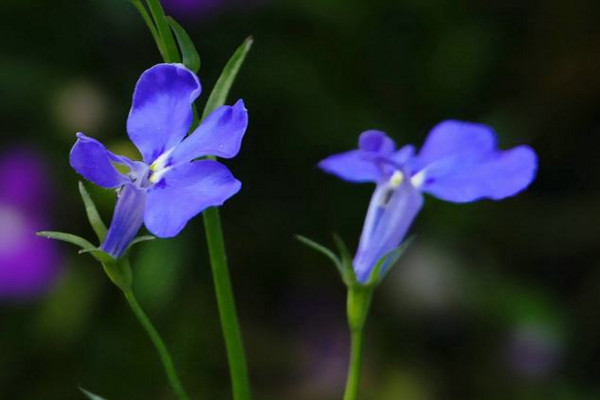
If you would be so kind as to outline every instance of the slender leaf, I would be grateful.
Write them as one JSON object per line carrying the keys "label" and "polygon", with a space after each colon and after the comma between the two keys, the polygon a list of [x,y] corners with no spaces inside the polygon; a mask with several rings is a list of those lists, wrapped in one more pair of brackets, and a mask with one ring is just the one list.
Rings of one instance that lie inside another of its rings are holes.
{"label": "slender leaf", "polygon": [[102,220],[93,201],[85,188],[84,184],[80,180],[79,185],[79,191],[85,206],[86,213],[89,221],[100,242],[103,242],[105,238],[107,230],[106,226]]}
{"label": "slender leaf", "polygon": [[234,53],[224,68],[211,93],[207,101],[202,117],[202,119],[206,118],[209,114],[219,107],[225,104],[227,97],[237,75],[253,43],[253,37],[248,37]]}
{"label": "slender leaf", "polygon": [[90,392],[80,387],[79,389],[88,399],[93,400],[106,400],[106,399]]}
{"label": "slender leaf", "polygon": [[95,246],[88,241],[78,236],[71,234],[61,232],[47,231],[41,231],[36,233],[36,235],[42,237],[50,239],[58,240],[76,245],[85,250],[95,250],[97,246]]}
{"label": "slender leaf", "polygon": [[196,73],[200,70],[201,62],[200,57],[193,42],[185,30],[176,20],[167,15],[166,19],[174,33],[177,40],[182,57],[183,64],[189,69]]}

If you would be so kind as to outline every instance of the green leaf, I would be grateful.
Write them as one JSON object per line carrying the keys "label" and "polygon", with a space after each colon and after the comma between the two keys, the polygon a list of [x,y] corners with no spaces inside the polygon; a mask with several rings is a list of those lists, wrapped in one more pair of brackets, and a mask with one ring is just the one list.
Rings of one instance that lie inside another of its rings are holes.
{"label": "green leaf", "polygon": [[207,101],[202,117],[202,119],[206,118],[209,114],[219,107],[225,104],[227,97],[235,79],[253,43],[253,37],[248,37],[234,53],[224,68],[211,93]]}
{"label": "green leaf", "polygon": [[40,231],[36,233],[37,236],[46,238],[51,239],[58,240],[73,244],[85,250],[95,250],[97,246],[95,246],[86,240],[78,236],[71,234],[61,232],[47,231]]}
{"label": "green leaf", "polygon": [[106,399],[90,392],[80,387],[79,389],[88,399],[93,400],[106,400]]}
{"label": "green leaf", "polygon": [[196,73],[197,73],[200,68],[201,62],[200,57],[191,39],[185,30],[176,20],[167,15],[166,19],[175,34],[182,57],[183,64],[189,69]]}
{"label": "green leaf", "polygon": [[324,255],[328,258],[333,261],[334,264],[343,278],[344,276],[344,272],[341,261],[333,252],[324,246],[312,240],[300,235],[296,235],[296,237],[299,241],[317,251]]}
{"label": "green leaf", "polygon": [[103,242],[105,238],[107,230],[106,226],[102,220],[93,201],[85,188],[84,184],[80,180],[79,185],[79,191],[85,206],[86,213],[89,221],[100,242]]}

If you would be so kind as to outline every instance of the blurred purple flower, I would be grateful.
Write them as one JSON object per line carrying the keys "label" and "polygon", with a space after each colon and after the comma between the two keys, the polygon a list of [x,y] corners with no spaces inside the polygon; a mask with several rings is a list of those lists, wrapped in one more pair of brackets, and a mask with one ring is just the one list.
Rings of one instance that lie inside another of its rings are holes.
{"label": "blurred purple flower", "polygon": [[[181,231],[190,219],[209,207],[218,206],[239,191],[241,184],[224,165],[216,161],[205,159],[194,161],[199,158],[211,155],[230,159],[238,154],[248,122],[248,114],[242,99],[232,106],[223,106],[216,109],[187,137],[193,118],[193,104],[201,92],[201,85],[196,75],[181,64],[159,64],[142,73],[135,88],[132,107],[127,122],[127,133],[142,155],[144,161],[134,161],[110,152],[99,142],[80,133],[70,155],[71,166],[85,178],[104,188],[118,188],[119,194],[112,221],[101,249],[114,258],[121,257],[142,225],[158,237],[173,237]],[[113,164],[119,164],[129,170],[127,174],[120,173]]]}
{"label": "blurred purple flower", "polygon": [[59,257],[56,244],[35,236],[35,232],[43,227],[46,223],[49,198],[47,168],[38,156],[28,150],[13,150],[0,157],[0,298],[22,300],[40,295],[52,287],[59,273]]}
{"label": "blurred purple flower", "polygon": [[372,130],[362,133],[359,139],[359,149],[331,156],[319,163],[320,168],[345,180],[353,182],[376,182],[376,187],[367,214],[357,253],[354,259],[354,268],[358,280],[363,283],[367,281],[373,269],[381,259],[400,245],[423,203],[422,191],[446,201],[464,203],[486,198],[496,200],[512,196],[526,188],[534,179],[537,167],[537,156],[529,146],[519,146],[506,151],[498,151],[495,132],[486,125],[448,120],[438,124],[432,129],[418,155],[411,144],[397,150],[394,141],[383,132]]}

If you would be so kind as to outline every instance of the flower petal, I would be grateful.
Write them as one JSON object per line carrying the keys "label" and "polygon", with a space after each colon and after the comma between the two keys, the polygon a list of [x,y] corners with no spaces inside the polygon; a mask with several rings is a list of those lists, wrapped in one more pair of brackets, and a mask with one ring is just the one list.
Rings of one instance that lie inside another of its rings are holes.
{"label": "flower petal", "polygon": [[333,155],[321,161],[318,165],[324,171],[338,176],[342,179],[353,182],[377,182],[383,178],[383,172],[371,158],[366,155],[364,151],[360,150],[354,150]]}
{"label": "flower petal", "polygon": [[447,120],[436,125],[430,132],[418,155],[418,160],[420,168],[426,168],[430,165],[448,157],[454,156],[464,158],[486,153],[494,150],[496,146],[496,138],[493,129],[485,125],[451,120]]}
{"label": "flower petal", "polygon": [[201,85],[196,75],[181,64],[158,64],[143,73],[137,83],[134,93],[132,106],[127,123],[127,130],[130,138],[140,151],[146,164],[150,164],[160,155],[174,146],[185,137],[192,123],[193,116],[192,105],[201,92]]}
{"label": "flower petal", "polygon": [[82,133],[77,133],[77,140],[70,153],[70,164],[80,175],[101,187],[108,188],[116,188],[130,181],[128,178],[118,172],[114,167],[113,162],[119,163],[127,165],[130,161],[124,157],[118,156],[107,150],[103,144],[96,140],[86,136]]}
{"label": "flower petal", "polygon": [[[410,184],[409,180],[405,180],[401,186],[395,189],[391,189],[386,183],[378,185],[372,197],[357,252],[354,259],[354,267],[357,278],[361,284],[365,282],[380,259],[400,245],[422,206],[423,200],[421,193]],[[395,190],[387,202],[386,200],[390,194],[389,190]]]}
{"label": "flower petal", "polygon": [[140,228],[143,222],[147,196],[146,191],[132,184],[126,184],[120,192],[111,223],[104,242],[100,248],[114,258],[120,258],[136,235]]}
{"label": "flower petal", "polygon": [[537,155],[529,146],[520,146],[506,151],[496,151],[488,153],[483,157],[460,158],[450,157],[445,162],[426,170],[425,181],[422,190],[444,200],[461,203],[486,198],[497,200],[512,196],[525,189],[535,178],[537,167]]}
{"label": "flower petal", "polygon": [[188,221],[208,207],[221,205],[229,198],[239,191],[241,184],[222,163],[210,160],[203,160],[174,166],[163,175],[162,179],[151,188],[148,193],[148,204],[145,215],[145,224],[149,231],[160,237],[172,237],[178,234],[184,227]]}
{"label": "flower petal", "polygon": [[170,158],[170,163],[175,164],[187,162],[199,157],[210,155],[226,158],[231,158],[237,155],[240,149],[242,139],[246,131],[248,124],[248,113],[245,107],[243,100],[239,100],[234,106],[224,106],[220,107],[210,114],[191,135],[184,139],[174,150]]}
{"label": "flower petal", "polygon": [[394,152],[395,148],[395,142],[384,133],[385,132],[374,130],[369,130],[362,133],[359,137],[359,149],[369,152],[376,153],[381,156],[385,157],[389,156]]}

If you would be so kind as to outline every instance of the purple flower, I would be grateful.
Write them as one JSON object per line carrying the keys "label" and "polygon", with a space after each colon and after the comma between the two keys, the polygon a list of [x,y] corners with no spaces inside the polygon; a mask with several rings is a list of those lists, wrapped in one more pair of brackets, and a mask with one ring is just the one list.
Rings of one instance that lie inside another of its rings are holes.
{"label": "purple flower", "polygon": [[18,300],[28,299],[44,293],[52,287],[59,274],[59,256],[56,244],[35,236],[35,232],[45,224],[47,216],[47,206],[49,202],[48,180],[45,172],[47,168],[37,155],[27,150],[14,150],[0,157],[0,298]]}
{"label": "purple flower", "polygon": [[[99,142],[80,133],[70,155],[71,166],[85,178],[104,188],[118,188],[119,196],[111,224],[101,249],[115,258],[121,257],[143,223],[150,232],[159,237],[171,237],[177,235],[189,220],[208,207],[219,205],[239,191],[241,184],[224,165],[216,161],[205,159],[193,161],[198,158],[211,155],[226,158],[234,157],[239,151],[248,122],[247,111],[241,99],[233,106],[222,106],[209,115],[190,135],[186,136],[193,122],[193,104],[201,92],[201,85],[195,74],[180,64],[159,64],[144,72],[141,76],[134,91],[132,107],[127,122],[128,135],[142,155],[144,161],[134,161],[110,152]],[[114,167],[115,163],[123,166],[129,171],[123,174]]]}
{"label": "purple flower", "polygon": [[537,167],[537,156],[529,146],[520,146],[504,151],[498,150],[494,131],[486,125],[448,120],[440,123],[432,129],[419,153],[415,155],[415,147],[408,145],[397,150],[394,141],[382,132],[373,130],[362,133],[359,139],[359,149],[331,156],[320,162],[320,168],[345,180],[353,182],[376,182],[376,187],[370,203],[354,262],[354,269],[358,280],[363,283],[367,281],[373,269],[381,259],[400,245],[423,203],[422,191],[444,200],[457,203],[464,203],[486,198],[496,200],[512,196],[526,188],[534,179]]}

